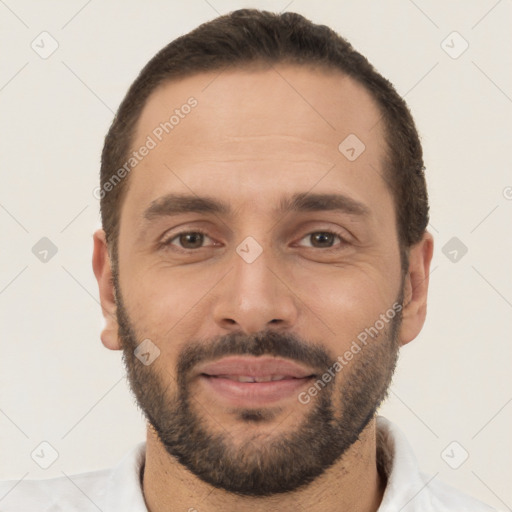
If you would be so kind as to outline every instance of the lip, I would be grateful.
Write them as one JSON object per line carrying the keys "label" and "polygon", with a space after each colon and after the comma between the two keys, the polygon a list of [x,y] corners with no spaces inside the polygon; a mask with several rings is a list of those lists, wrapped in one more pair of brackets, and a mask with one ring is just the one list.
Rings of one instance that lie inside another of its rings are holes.
{"label": "lip", "polygon": [[277,402],[292,395],[296,396],[300,389],[308,384],[315,377],[293,378],[287,378],[282,380],[266,382],[239,382],[227,378],[214,376],[201,375],[200,379],[209,392],[213,392],[217,396],[225,400],[232,406],[244,407],[255,406],[262,406]]}
{"label": "lip", "polygon": [[215,362],[209,363],[199,366],[198,373],[210,376],[240,376],[263,377],[275,375],[280,375],[289,378],[301,379],[307,377],[313,376],[316,372],[310,368],[307,368],[289,360],[266,356],[252,357],[248,357],[230,356]]}
{"label": "lip", "polygon": [[[203,365],[198,368],[199,378],[208,391],[223,399],[233,406],[261,406],[277,402],[292,395],[296,395],[302,387],[306,386],[315,377],[314,371],[290,361],[273,357],[228,357],[219,361]],[[237,376],[261,377],[276,376],[284,376],[284,379],[266,382],[241,382],[231,379]]]}

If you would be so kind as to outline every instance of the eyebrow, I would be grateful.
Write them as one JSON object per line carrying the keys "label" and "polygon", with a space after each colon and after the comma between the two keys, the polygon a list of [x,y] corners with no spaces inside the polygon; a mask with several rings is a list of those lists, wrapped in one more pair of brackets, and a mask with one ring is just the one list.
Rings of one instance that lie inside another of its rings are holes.
{"label": "eyebrow", "polygon": [[346,195],[330,193],[331,194],[307,193],[297,193],[288,198],[283,198],[280,203],[280,207],[278,211],[280,214],[292,212],[337,211],[354,215],[363,216],[370,216],[370,210],[366,205]]}
{"label": "eyebrow", "polygon": [[[170,193],[151,202],[150,206],[144,211],[143,218],[147,221],[152,221],[160,217],[175,216],[187,213],[202,213],[228,216],[233,213],[229,204],[211,197]],[[291,212],[335,211],[365,217],[370,215],[370,209],[362,203],[352,198],[342,194],[297,193],[289,197],[282,198],[274,214],[281,215]]]}

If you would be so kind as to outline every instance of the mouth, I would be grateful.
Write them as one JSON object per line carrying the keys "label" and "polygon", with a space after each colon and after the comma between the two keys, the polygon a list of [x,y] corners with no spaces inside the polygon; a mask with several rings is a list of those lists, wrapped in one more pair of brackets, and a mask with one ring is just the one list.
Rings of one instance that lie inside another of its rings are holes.
{"label": "mouth", "polygon": [[222,359],[204,364],[199,366],[197,375],[205,390],[215,401],[220,400],[230,406],[261,406],[277,402],[291,396],[296,396],[301,389],[308,385],[318,372],[311,368],[289,359],[278,358],[269,356],[231,356]]}
{"label": "mouth", "polygon": [[217,398],[226,402],[231,406],[246,407],[251,407],[273,404],[291,396],[295,397],[300,390],[308,385],[315,377],[314,375],[303,377],[295,377],[280,375],[270,375],[257,377],[248,375],[215,375],[201,374],[200,379],[208,392]]}
{"label": "mouth", "polygon": [[[207,377],[219,378],[228,379],[237,382],[251,383],[272,382],[285,380],[290,379],[300,379],[300,377],[297,377],[282,375],[252,376],[240,375],[215,375],[201,374]],[[304,378],[315,377],[312,375],[308,377],[302,377]]]}

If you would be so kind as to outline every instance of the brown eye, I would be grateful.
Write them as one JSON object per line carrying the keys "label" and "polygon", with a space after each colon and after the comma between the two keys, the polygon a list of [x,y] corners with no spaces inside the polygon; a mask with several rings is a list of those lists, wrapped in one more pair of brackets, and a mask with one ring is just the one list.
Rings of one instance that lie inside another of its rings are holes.
{"label": "brown eye", "polygon": [[338,236],[334,234],[329,232],[316,232],[318,233],[313,233],[309,235],[313,246],[316,247],[332,247],[336,236]]}
{"label": "brown eye", "polygon": [[186,249],[192,249],[196,248],[201,247],[204,241],[204,234],[196,232],[191,233],[186,233],[179,235],[178,239],[182,247]]}
{"label": "brown eye", "polygon": [[334,247],[336,243],[336,239],[340,240],[340,245],[344,245],[345,241],[340,235],[334,232],[328,231],[320,231],[316,232],[311,232],[302,239],[310,242],[304,245],[306,247],[322,249],[322,248],[329,249]]}
{"label": "brown eye", "polygon": [[191,250],[203,248],[206,240],[211,240],[209,236],[204,233],[200,231],[193,231],[191,232],[182,232],[177,234],[162,242],[161,246],[168,248],[174,248],[178,250]]}

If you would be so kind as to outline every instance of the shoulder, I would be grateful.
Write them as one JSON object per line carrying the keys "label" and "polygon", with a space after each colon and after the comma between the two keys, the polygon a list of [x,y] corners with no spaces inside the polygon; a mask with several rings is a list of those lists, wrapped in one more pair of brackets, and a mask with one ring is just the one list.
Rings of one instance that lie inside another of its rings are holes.
{"label": "shoulder", "polygon": [[110,476],[111,470],[101,470],[92,472],[41,480],[17,480],[0,481],[0,510],[7,512],[59,512],[78,510],[85,512],[98,511],[98,507],[94,502],[100,500],[102,490]]}
{"label": "shoulder", "polygon": [[403,512],[498,512],[495,508],[491,507],[448,485],[437,479],[437,475],[428,476],[420,471],[415,455],[404,434],[397,426],[382,416],[377,416],[377,457],[379,464],[387,479],[387,484],[379,512],[395,512],[399,509]]}
{"label": "shoulder", "polygon": [[[494,508],[452,487],[437,479],[433,479],[428,485],[428,492],[432,504],[433,510],[446,511],[469,512],[499,512]],[[429,480],[426,475],[422,475],[425,481]]]}
{"label": "shoulder", "polygon": [[32,480],[23,478],[19,480],[0,481],[0,512],[76,512],[112,512],[118,510],[131,510],[135,512],[147,512],[145,505],[141,483],[140,476],[145,460],[145,441],[130,450],[118,464],[112,468],[99,470],[71,475],[64,474],[59,477],[41,480]]}

